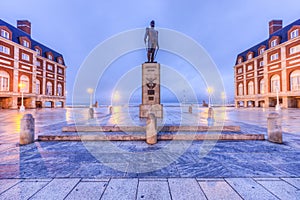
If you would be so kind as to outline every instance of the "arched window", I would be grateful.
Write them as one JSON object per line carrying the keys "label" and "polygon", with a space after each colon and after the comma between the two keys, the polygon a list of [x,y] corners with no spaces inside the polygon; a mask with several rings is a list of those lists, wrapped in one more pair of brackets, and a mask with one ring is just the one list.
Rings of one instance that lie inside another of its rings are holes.
{"label": "arched window", "polygon": [[29,93],[29,86],[30,88],[29,80],[28,76],[24,75],[23,74],[20,78],[20,91],[22,92]]}
{"label": "arched window", "polygon": [[0,91],[9,91],[9,83],[10,77],[8,73],[4,71],[0,71]]}
{"label": "arched window", "polygon": [[260,85],[260,94],[264,94],[265,92],[265,88],[264,90],[265,82],[263,78],[259,83]]}
{"label": "arched window", "polygon": [[62,85],[59,83],[57,86],[57,94],[58,96],[62,96]]}
{"label": "arched window", "polygon": [[300,89],[300,70],[297,70],[293,71],[290,75],[290,85],[291,91],[299,91]]}
{"label": "arched window", "polygon": [[238,86],[238,96],[242,96],[243,94],[243,85],[241,82]]}
{"label": "arched window", "polygon": [[280,91],[280,76],[278,75],[273,75],[271,78],[271,92],[275,92],[274,93],[278,91],[276,90]]}
{"label": "arched window", "polygon": [[250,81],[248,84],[248,95],[253,95],[254,93],[254,85],[253,81]]}
{"label": "arched window", "polygon": [[52,95],[52,83],[51,82],[47,82],[46,93],[48,95]]}
{"label": "arched window", "polygon": [[36,83],[36,94],[41,94],[40,89],[40,82],[37,78]]}

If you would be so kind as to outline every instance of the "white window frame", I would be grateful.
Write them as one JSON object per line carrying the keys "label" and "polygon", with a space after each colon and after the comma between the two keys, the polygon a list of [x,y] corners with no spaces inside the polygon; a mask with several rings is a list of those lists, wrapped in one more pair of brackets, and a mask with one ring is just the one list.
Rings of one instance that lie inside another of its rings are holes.
{"label": "white window frame", "polygon": [[260,61],[259,64],[260,67],[264,66],[264,61]]}
{"label": "white window frame", "polygon": [[293,30],[290,34],[290,38],[292,39],[295,38],[299,36],[299,29],[295,29],[297,30]]}
{"label": "white window frame", "polygon": [[30,61],[30,56],[28,54],[24,53],[22,53],[22,60],[29,61]]}
{"label": "white window frame", "polygon": [[57,96],[62,96],[63,95],[62,92],[62,85],[59,83],[57,86]]}
{"label": "white window frame", "polygon": [[239,74],[243,73],[243,68],[239,68],[237,72]]}
{"label": "white window frame", "polygon": [[248,65],[247,67],[247,71],[249,71],[253,70],[253,65]]}
{"label": "white window frame", "polygon": [[274,53],[276,54],[272,54],[270,58],[271,61],[277,60],[279,58],[278,53]]}
{"label": "white window frame", "polygon": [[37,78],[36,80],[36,94],[41,94],[40,86],[40,82]]}
{"label": "white window frame", "polygon": [[300,91],[300,70],[295,70],[297,71],[293,71],[290,76],[290,85],[291,91]]}
{"label": "white window frame", "polygon": [[243,85],[241,82],[238,86],[238,96],[243,96],[243,92],[244,88],[243,90]]}
{"label": "white window frame", "polygon": [[1,36],[7,39],[10,39],[10,33],[7,31],[3,29],[1,29]]}
{"label": "white window frame", "polygon": [[53,65],[49,64],[47,64],[47,70],[52,71],[53,71]]}
{"label": "white window frame", "polygon": [[9,91],[10,83],[10,77],[8,73],[4,71],[0,71],[0,91]]}
{"label": "white window frame", "polygon": [[278,45],[277,43],[277,39],[275,39],[271,41],[271,47],[274,47]]}
{"label": "white window frame", "polygon": [[10,55],[10,48],[6,47],[7,46],[0,45],[0,52],[4,53],[8,55]]}
{"label": "white window frame", "polygon": [[41,66],[41,63],[38,59],[36,62],[36,66],[39,67]]}
{"label": "white window frame", "polygon": [[239,58],[238,60],[238,64],[242,63],[242,58]]}
{"label": "white window frame", "polygon": [[247,86],[248,86],[248,95],[254,95],[254,82],[252,81],[250,81]]}
{"label": "white window frame", "polygon": [[264,48],[261,48],[259,52],[260,55],[262,55],[265,50]]}
{"label": "white window frame", "polygon": [[35,47],[35,51],[36,51],[38,56],[42,55],[41,54],[41,53],[40,49],[36,48]]}
{"label": "white window frame", "polygon": [[48,81],[46,85],[46,95],[52,95],[53,94],[53,90],[52,87],[53,87],[52,83]]}
{"label": "white window frame", "polygon": [[260,94],[264,94],[265,92],[265,87],[264,89],[265,85],[265,82],[263,78],[259,83],[260,85]]}
{"label": "white window frame", "polygon": [[30,46],[28,41],[27,40],[23,40],[23,46],[29,48],[29,46]]}
{"label": "white window frame", "polygon": [[59,74],[63,74],[63,69],[62,68],[58,68],[58,72]]}
{"label": "white window frame", "polygon": [[294,54],[300,52],[300,45],[295,46],[291,47],[289,52],[290,54]]}
{"label": "white window frame", "polygon": [[280,89],[280,77],[279,75],[275,75],[271,77],[271,92],[273,93],[277,92],[277,87],[279,91]]}
{"label": "white window frame", "polygon": [[248,55],[247,58],[249,60],[251,60],[253,57],[252,53]]}
{"label": "white window frame", "polygon": [[50,54],[48,54],[48,58],[49,60],[53,60],[53,56]]}

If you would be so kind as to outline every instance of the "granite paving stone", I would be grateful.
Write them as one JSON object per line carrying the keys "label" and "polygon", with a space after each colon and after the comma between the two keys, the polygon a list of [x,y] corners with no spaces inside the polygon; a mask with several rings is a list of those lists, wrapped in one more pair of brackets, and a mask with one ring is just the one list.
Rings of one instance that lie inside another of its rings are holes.
{"label": "granite paving stone", "polygon": [[43,188],[44,186],[48,184],[48,182],[40,182],[36,181],[38,182],[20,182],[5,192],[0,195],[0,199],[3,200],[5,200],[28,199],[33,196],[36,192]]}
{"label": "granite paving stone", "polygon": [[269,191],[280,199],[285,199],[294,200],[299,199],[300,194],[300,190],[286,182],[282,180],[280,181],[256,181]]}
{"label": "granite paving stone", "polygon": [[139,181],[138,189],[137,194],[137,198],[135,199],[142,200],[146,199],[165,200],[171,200],[171,197],[169,189],[168,182],[166,181]]}
{"label": "granite paving stone", "polygon": [[243,199],[248,200],[252,200],[258,198],[262,200],[267,199],[271,200],[272,199],[277,199],[273,194],[268,191],[254,180],[250,178],[227,178],[225,179],[231,186]]}
{"label": "granite paving stone", "polygon": [[18,179],[0,179],[0,194],[1,194],[8,189],[20,182],[20,180]]}
{"label": "granite paving stone", "polygon": [[81,182],[78,184],[76,186],[71,192],[65,199],[66,200],[83,200],[81,199],[89,200],[100,199],[100,198],[108,184],[108,182],[94,182],[90,181],[88,182]]}
{"label": "granite paving stone", "polygon": [[34,199],[38,200],[43,199],[53,199],[57,200],[64,199],[70,192],[78,183],[81,180],[79,179],[72,179],[68,178],[70,179],[54,179],[43,188],[36,193],[31,199],[34,200]]}
{"label": "granite paving stone", "polygon": [[287,182],[297,188],[298,188],[299,191],[300,189],[300,178],[283,178],[281,179]]}
{"label": "granite paving stone", "polygon": [[234,200],[238,200],[242,199],[234,190],[229,184],[223,181],[199,181],[199,183],[204,193],[209,200],[229,200],[227,199]]}
{"label": "granite paving stone", "polygon": [[[173,200],[179,200],[196,199],[200,200],[201,199],[206,199],[206,198],[198,183],[195,179],[189,178],[170,178],[172,179],[168,179],[170,190],[171,195]],[[183,192],[182,193],[182,188],[185,191]]]}
{"label": "granite paving stone", "polygon": [[115,199],[122,200],[132,200],[136,199],[136,192],[138,185],[138,179],[111,179],[108,184],[101,198],[101,200],[117,200]]}

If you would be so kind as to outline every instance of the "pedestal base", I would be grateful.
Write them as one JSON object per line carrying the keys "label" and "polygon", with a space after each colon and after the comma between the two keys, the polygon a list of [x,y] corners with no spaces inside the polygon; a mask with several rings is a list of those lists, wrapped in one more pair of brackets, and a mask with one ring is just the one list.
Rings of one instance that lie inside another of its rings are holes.
{"label": "pedestal base", "polygon": [[140,106],[139,113],[139,117],[142,118],[147,118],[150,113],[153,113],[154,114],[156,118],[163,118],[163,105],[161,104],[155,104],[151,105],[147,104],[141,104]]}

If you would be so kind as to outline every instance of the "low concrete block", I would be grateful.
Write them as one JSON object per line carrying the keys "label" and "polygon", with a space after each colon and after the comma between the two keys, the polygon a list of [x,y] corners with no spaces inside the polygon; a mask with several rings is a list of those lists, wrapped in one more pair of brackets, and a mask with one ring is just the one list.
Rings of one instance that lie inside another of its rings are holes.
{"label": "low concrete block", "polygon": [[34,142],[35,126],[35,121],[32,115],[30,114],[25,114],[21,120],[20,140],[20,144],[23,145],[29,144]]}
{"label": "low concrete block", "polygon": [[280,145],[283,141],[282,138],[282,134],[281,119],[279,114],[277,113],[270,113],[268,117],[268,141],[276,143],[280,143]]}

